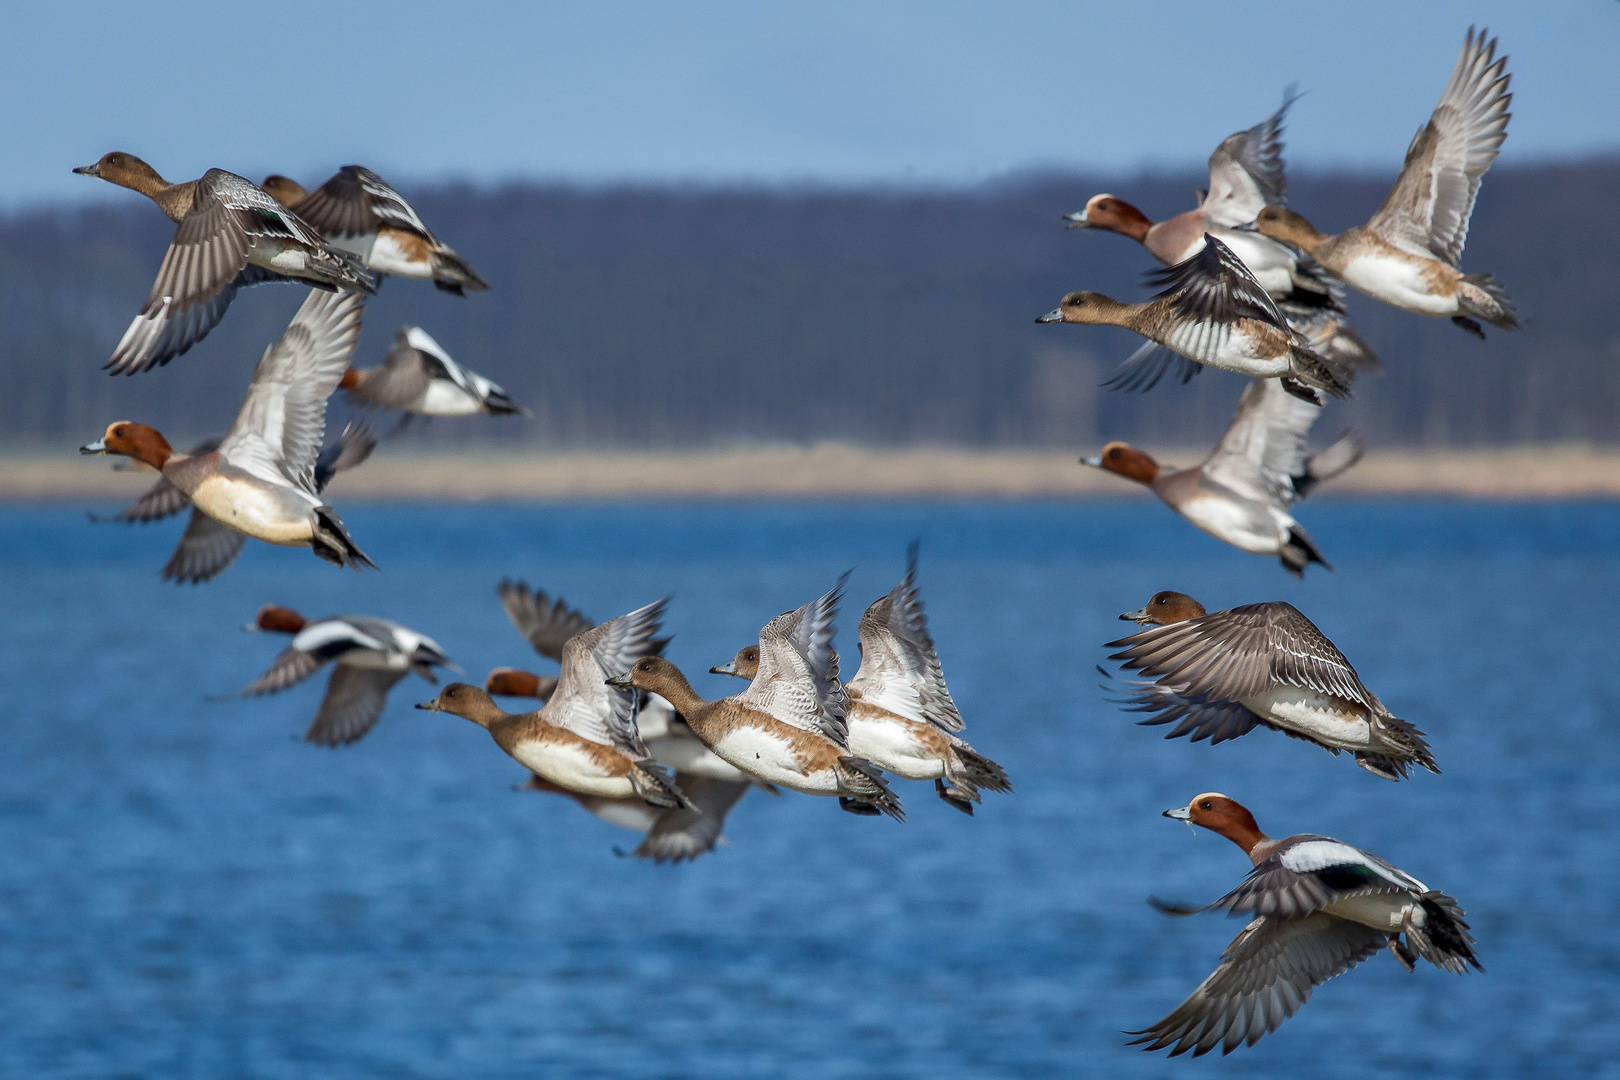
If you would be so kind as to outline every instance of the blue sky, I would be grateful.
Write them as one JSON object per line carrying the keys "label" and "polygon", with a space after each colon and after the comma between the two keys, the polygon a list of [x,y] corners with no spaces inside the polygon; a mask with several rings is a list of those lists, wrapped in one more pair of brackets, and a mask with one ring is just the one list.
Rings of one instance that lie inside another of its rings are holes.
{"label": "blue sky", "polygon": [[316,183],[344,162],[360,161],[399,181],[513,179],[963,183],[1051,165],[1117,171],[1201,162],[1220,138],[1267,115],[1291,80],[1307,89],[1288,130],[1290,163],[1297,168],[1343,165],[1395,174],[1410,136],[1432,110],[1470,23],[1488,23],[1511,58],[1515,112],[1504,161],[1574,156],[1620,149],[1620,2],[1523,3],[1416,0],[1357,3],[998,2],[602,3],[361,3],[197,4],[171,0],[158,20],[147,5],[103,3],[12,5],[0,48],[7,74],[0,207],[108,197],[110,190],[68,172],[115,147],[142,155],[173,180],[219,165],[257,179],[274,170]]}

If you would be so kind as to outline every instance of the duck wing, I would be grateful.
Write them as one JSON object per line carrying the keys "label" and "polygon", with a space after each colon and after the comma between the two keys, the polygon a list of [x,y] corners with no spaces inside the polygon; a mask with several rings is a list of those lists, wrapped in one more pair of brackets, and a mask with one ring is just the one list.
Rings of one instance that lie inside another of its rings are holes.
{"label": "duck wing", "polygon": [[1220,966],[1175,1010],[1151,1028],[1126,1033],[1141,1036],[1130,1044],[1152,1051],[1171,1047],[1171,1057],[1191,1051],[1196,1058],[1220,1046],[1224,1055],[1245,1043],[1251,1046],[1297,1012],[1316,987],[1371,957],[1386,945],[1390,935],[1361,924],[1319,913],[1296,919],[1257,917],[1225,948]]}
{"label": "duck wing", "polygon": [[659,863],[687,861],[712,850],[720,839],[726,816],[753,784],[750,780],[734,781],[719,780],[677,771],[674,782],[697,809],[669,808],[661,813],[633,854]]}
{"label": "duck wing", "polygon": [[288,281],[283,276],[248,263],[253,244],[262,238],[277,238],[319,248],[321,237],[261,189],[238,175],[211,168],[195,185],[192,205],[180,223],[144,305],[119,342],[105,368],[115,374],[135,374],[166,363],[205,337],[222,318],[239,288],[269,281]]}
{"label": "duck wing", "polygon": [[1350,896],[1378,893],[1427,892],[1425,885],[1382,860],[1338,840],[1323,836],[1305,835],[1288,839],[1282,848],[1256,866],[1237,887],[1207,907],[1227,913],[1292,919],[1311,914]]}
{"label": "duck wing", "polygon": [[385,708],[388,692],[406,675],[407,671],[353,666],[339,663],[334,669],[318,711],[304,737],[306,742],[327,746],[347,745],[359,740],[375,726]]}
{"label": "duck wing", "polygon": [[193,584],[210,580],[226,569],[240,555],[245,543],[245,535],[205,514],[193,506],[187,526],[161,573],[162,580]]}
{"label": "duck wing", "polygon": [[650,757],[635,724],[641,693],[607,686],[605,680],[627,673],[640,658],[659,654],[668,640],[657,637],[668,598],[664,598],[604,623],[570,639],[562,649],[560,680],[541,713],[548,722],[565,728],[590,741],[616,748],[639,761]]}
{"label": "duck wing", "polygon": [[314,464],[314,479],[317,494],[322,492],[336,474],[356,467],[367,460],[380,441],[368,425],[357,423],[352,419],[346,425],[335,442],[321,451]]}
{"label": "duck wing", "polygon": [[360,332],[364,302],[363,295],[351,292],[333,293],[313,289],[279,340],[266,350],[257,367],[238,417],[218,449],[223,460],[271,483],[291,483],[313,497],[316,491],[314,468],[324,434],[326,401],[346,370]]}
{"label": "duck wing", "polygon": [[1241,494],[1285,507],[1295,499],[1294,476],[1304,474],[1308,434],[1322,408],[1287,392],[1278,378],[1254,379],[1241,395],[1232,422],[1202,467],[1207,477]]}
{"label": "duck wing", "polygon": [[858,671],[847,687],[865,701],[914,721],[931,723],[948,732],[960,732],[965,725],[947,686],[916,585],[918,541],[909,545],[905,578],[887,595],[870,605],[858,624],[862,655]]}
{"label": "duck wing", "polygon": [[408,202],[382,178],[362,165],[345,165],[321,186],[307,194],[296,206],[297,215],[326,236],[337,238],[371,235],[386,226],[417,234],[435,245],[439,243]]}
{"label": "duck wing", "polygon": [[[1124,681],[1124,696],[1109,700],[1129,712],[1156,714],[1137,722],[1144,726],[1177,725],[1163,737],[1167,739],[1189,736],[1192,742],[1207,740],[1213,745],[1245,735],[1257,726],[1274,726],[1240,703],[1180,692],[1176,687],[1145,680]],[[1109,683],[1103,689],[1116,689],[1116,684]]]}
{"label": "duck wing", "polygon": [[1400,248],[1456,265],[1464,248],[1472,210],[1482,178],[1497,156],[1512,114],[1507,111],[1512,95],[1507,92],[1510,76],[1505,73],[1506,56],[1495,58],[1497,40],[1470,28],[1458,63],[1429,122],[1413,137],[1401,173],[1386,199],[1368,223],[1369,229]]}
{"label": "duck wing", "polygon": [[1285,89],[1283,103],[1275,113],[1250,129],[1231,135],[1220,144],[1209,158],[1209,188],[1201,208],[1212,223],[1230,228],[1252,223],[1266,205],[1286,205],[1286,174],[1281,136],[1287,111],[1300,96],[1295,86]]}
{"label": "duck wing", "polygon": [[554,600],[541,590],[533,590],[523,581],[502,580],[497,591],[503,607],[516,629],[541,655],[560,662],[567,640],[593,629],[594,621],[578,610],[570,608],[560,596]]}
{"label": "duck wing", "polygon": [[1389,715],[1380,700],[1362,684],[1352,665],[1309,619],[1285,601],[1246,605],[1154,628],[1108,643],[1105,647],[1121,649],[1109,658],[1122,661],[1123,670],[1137,670],[1184,695],[1196,695],[1210,700],[1239,701],[1259,694],[1272,685],[1281,684],[1306,689],[1358,703],[1382,716]]}
{"label": "duck wing", "polygon": [[804,606],[776,617],[761,630],[759,641],[760,655],[758,670],[748,687],[734,699],[740,703],[767,713],[781,722],[823,735],[842,746],[847,745],[848,695],[838,678],[839,660],[833,644],[837,611],[849,574],[846,570],[832,590]]}
{"label": "duck wing", "polygon": [[1172,373],[1176,382],[1184,385],[1203,370],[1204,365],[1189,359],[1149,339],[1138,347],[1103,384],[1106,388],[1132,392],[1145,392],[1152,389],[1168,373]]}
{"label": "duck wing", "polygon": [[1214,235],[1206,233],[1204,248],[1181,262],[1148,275],[1149,284],[1165,286],[1153,299],[1167,302],[1173,312],[1185,320],[1205,324],[1217,333],[1241,317],[1255,319],[1287,331],[1287,323],[1274,301],[1242,260]]}

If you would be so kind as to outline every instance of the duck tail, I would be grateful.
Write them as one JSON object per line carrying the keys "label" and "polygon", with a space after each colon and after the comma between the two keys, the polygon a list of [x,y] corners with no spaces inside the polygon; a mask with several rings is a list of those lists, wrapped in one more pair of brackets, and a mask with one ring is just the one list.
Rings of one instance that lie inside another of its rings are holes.
{"label": "duck tail", "polygon": [[349,566],[358,569],[364,568],[379,569],[350,537],[342,520],[330,506],[323,505],[314,509],[316,523],[311,540],[311,545],[316,555],[339,566]]}
{"label": "duck tail", "polygon": [[1407,926],[1404,932],[1410,950],[1441,969],[1457,974],[1463,974],[1469,965],[1480,972],[1484,970],[1477,957],[1469,925],[1465,920],[1463,911],[1454,899],[1438,891],[1430,890],[1421,896],[1420,903],[1425,915],[1424,925],[1420,927]]}
{"label": "duck tail", "polygon": [[1512,302],[1502,287],[1495,283],[1491,274],[1474,274],[1461,276],[1458,300],[1460,309],[1466,315],[1474,316],[1502,329],[1513,330],[1522,328],[1522,324],[1517,315]]}
{"label": "duck tail", "polygon": [[698,807],[689,800],[662,766],[649,757],[635,762],[628,777],[637,796],[650,805],[667,808],[674,808],[701,813]]}
{"label": "duck tail", "polygon": [[[1334,397],[1347,397],[1350,393],[1350,381],[1335,363],[1296,339],[1290,350],[1290,377],[1295,381],[1325,392]],[[1289,378],[1284,378],[1284,387],[1297,396],[1304,396],[1289,385]]]}
{"label": "duck tail", "polygon": [[865,759],[851,755],[839,757],[838,775],[841,786],[848,794],[839,799],[843,808],[853,813],[870,814],[874,809],[899,821],[906,820],[901,803],[890,788],[880,769]]}
{"label": "duck tail", "polygon": [[465,290],[488,291],[488,286],[459,255],[448,249],[442,249],[431,253],[430,266],[434,284],[439,290],[458,295],[465,295]]}
{"label": "duck tail", "polygon": [[978,802],[978,789],[982,788],[996,793],[1010,793],[1014,790],[1003,767],[993,760],[975,750],[972,746],[958,737],[953,737],[949,754],[946,758],[946,774],[944,778],[946,786],[961,786],[971,791],[973,800]]}
{"label": "duck tail", "polygon": [[1302,578],[1305,568],[1312,562],[1318,563],[1332,573],[1333,568],[1322,555],[1314,541],[1306,531],[1296,523],[1290,526],[1288,536],[1279,549],[1279,560],[1284,568],[1297,578]]}
{"label": "duck tail", "polygon": [[1386,747],[1386,753],[1356,752],[1354,756],[1358,765],[1370,772],[1391,780],[1405,780],[1414,764],[1439,776],[1440,771],[1422,732],[1409,722],[1393,716],[1378,716],[1376,723],[1377,733]]}

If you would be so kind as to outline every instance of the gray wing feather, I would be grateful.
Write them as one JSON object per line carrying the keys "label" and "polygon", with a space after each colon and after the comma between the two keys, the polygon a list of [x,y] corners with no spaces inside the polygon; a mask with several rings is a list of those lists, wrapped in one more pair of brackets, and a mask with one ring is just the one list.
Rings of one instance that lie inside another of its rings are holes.
{"label": "gray wing feather", "polygon": [[698,809],[672,808],[661,813],[633,855],[659,862],[678,862],[694,858],[713,849],[721,836],[726,816],[752,785],[751,781],[726,781],[677,772],[674,781]]}
{"label": "gray wing feather", "polygon": [[280,692],[310,677],[326,662],[311,652],[304,651],[289,646],[280,653],[266,672],[240,692],[240,696],[256,696]]}
{"label": "gray wing feather", "polygon": [[1225,324],[1239,318],[1253,318],[1287,331],[1287,323],[1274,301],[1243,262],[1218,238],[1206,232],[1204,248],[1181,262],[1148,275],[1149,284],[1165,287],[1154,298],[1168,300],[1176,311],[1188,318],[1216,325]]}
{"label": "gray wing feather", "polygon": [[1252,1045],[1293,1015],[1308,1000],[1315,987],[1366,960],[1386,945],[1390,935],[1359,924],[1320,913],[1297,919],[1256,918],[1225,949],[1222,963],[1177,1009],[1147,1030],[1127,1033],[1142,1036],[1132,1043],[1150,1051],[1171,1047],[1171,1057],[1190,1051],[1198,1057],[1220,1046],[1224,1055],[1244,1044]]}
{"label": "gray wing feather", "polygon": [[360,739],[374,727],[386,705],[387,694],[408,672],[358,667],[339,663],[335,666],[326,691],[316,716],[304,737],[306,742],[329,746],[347,745]]}
{"label": "gray wing feather", "polygon": [[1287,111],[1300,96],[1294,86],[1289,86],[1279,109],[1265,120],[1251,128],[1227,137],[1209,158],[1209,191],[1201,207],[1213,223],[1230,228],[1253,222],[1266,205],[1286,205],[1286,175],[1281,137]]}
{"label": "gray wing feather", "polygon": [[533,590],[523,581],[502,580],[497,590],[504,609],[520,634],[527,639],[539,654],[560,662],[564,645],[570,638],[588,631],[595,625],[594,621],[576,609],[571,609],[560,596],[554,600],[541,590]]}
{"label": "gray wing feather", "polygon": [[161,573],[162,580],[193,584],[210,580],[228,567],[240,555],[245,543],[245,535],[217,521],[193,507],[187,527]]}

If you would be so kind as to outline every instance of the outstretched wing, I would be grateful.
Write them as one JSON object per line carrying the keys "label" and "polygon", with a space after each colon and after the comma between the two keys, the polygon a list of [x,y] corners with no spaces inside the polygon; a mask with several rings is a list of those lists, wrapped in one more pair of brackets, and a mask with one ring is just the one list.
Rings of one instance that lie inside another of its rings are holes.
{"label": "outstretched wing", "polygon": [[675,783],[694,805],[696,810],[678,807],[663,810],[633,854],[659,863],[687,861],[712,850],[721,837],[726,816],[752,785],[751,780],[729,781],[676,772]]}
{"label": "outstretched wing", "polygon": [[1283,103],[1275,113],[1250,129],[1231,135],[1218,146],[1209,159],[1209,189],[1201,207],[1212,224],[1235,227],[1252,223],[1266,205],[1286,205],[1286,174],[1281,136],[1287,111],[1300,95],[1293,85],[1285,90]]}
{"label": "outstretched wing", "polygon": [[435,244],[436,240],[407,201],[378,175],[363,166],[346,164],[333,176],[297,204],[296,213],[325,236],[336,238],[370,235],[386,226],[414,233]]}
{"label": "outstretched wing", "polygon": [[848,686],[862,701],[918,722],[932,723],[946,732],[960,732],[965,725],[948,689],[916,585],[918,543],[914,540],[908,549],[906,577],[887,595],[870,605],[858,624],[862,655],[860,667]]}
{"label": "outstretched wing", "polygon": [[387,693],[409,672],[401,670],[358,667],[339,663],[334,669],[317,714],[304,737],[306,742],[329,746],[347,745],[360,739],[374,727],[386,706]]}
{"label": "outstretched wing", "polygon": [[1288,506],[1295,497],[1294,477],[1304,473],[1308,433],[1321,412],[1321,407],[1286,391],[1278,378],[1254,379],[1241,396],[1231,424],[1203,466],[1209,478],[1242,494]]}
{"label": "outstretched wing", "polygon": [[1386,945],[1390,934],[1353,922],[1318,913],[1299,919],[1255,918],[1223,952],[1223,962],[1177,1009],[1149,1029],[1127,1033],[1142,1036],[1131,1043],[1150,1051],[1171,1047],[1171,1057],[1190,1051],[1198,1057],[1220,1046],[1224,1055],[1245,1043],[1251,1046],[1290,1017],[1308,1000],[1315,987],[1366,960]]}
{"label": "outstretched wing", "polygon": [[193,508],[186,529],[161,573],[162,580],[193,584],[210,580],[222,572],[239,556],[245,543],[245,535]]}
{"label": "outstretched wing", "polygon": [[1401,174],[1386,199],[1369,222],[1369,228],[1402,248],[1456,265],[1464,247],[1472,211],[1481,180],[1500,150],[1511,115],[1507,110],[1513,96],[1506,91],[1511,77],[1504,72],[1507,57],[1495,58],[1497,40],[1470,28],[1456,67],[1431,118],[1410,143]]}
{"label": "outstretched wing", "polygon": [[1149,283],[1165,287],[1154,299],[1168,299],[1175,310],[1188,319],[1224,325],[1240,318],[1257,319],[1286,331],[1287,323],[1274,301],[1243,262],[1218,238],[1206,232],[1204,246],[1195,254],[1175,265],[1150,273]]}
{"label": "outstretched wing", "polygon": [[361,327],[364,299],[360,293],[312,290],[281,337],[261,358],[234,426],[219,448],[222,457],[232,464],[271,482],[288,481],[315,495],[314,465],[324,433],[326,401],[348,367]]}
{"label": "outstretched wing", "polygon": [[561,662],[564,646],[569,639],[593,629],[594,621],[578,610],[570,608],[561,597],[553,599],[542,590],[533,590],[523,581],[502,580],[497,591],[504,609],[518,631],[540,655]]}
{"label": "outstretched wing", "polygon": [[657,637],[667,597],[616,618],[570,639],[563,647],[559,682],[543,709],[544,719],[594,742],[614,747],[639,760],[649,756],[639,737],[635,721],[640,692],[606,686],[606,679],[626,674],[639,658],[660,653],[666,641]]}
{"label": "outstretched wing", "polygon": [[758,671],[747,689],[736,697],[739,702],[765,712],[790,725],[822,734],[843,746],[847,743],[848,696],[838,679],[838,658],[833,646],[837,608],[849,575],[846,571],[832,590],[810,603],[775,618],[762,629],[759,642],[760,656]]}

